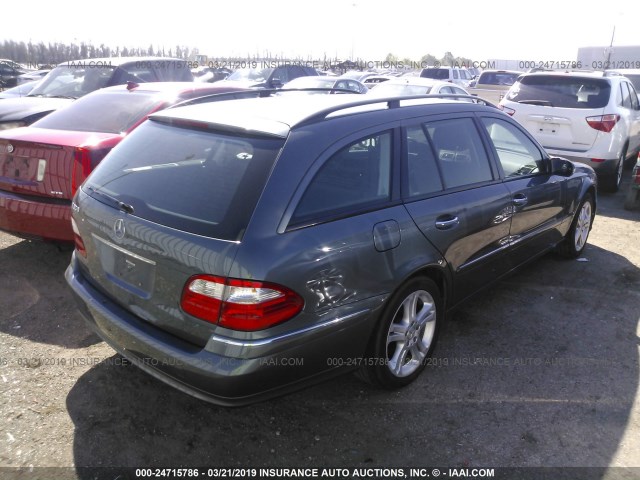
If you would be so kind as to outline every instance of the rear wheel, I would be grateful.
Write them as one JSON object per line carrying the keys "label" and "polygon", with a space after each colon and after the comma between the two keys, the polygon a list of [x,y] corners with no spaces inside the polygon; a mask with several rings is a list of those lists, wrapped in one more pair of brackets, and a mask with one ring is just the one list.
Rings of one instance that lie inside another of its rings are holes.
{"label": "rear wheel", "polygon": [[638,208],[639,206],[640,194],[640,190],[631,185],[628,189],[625,199],[624,208],[628,210],[632,210]]}
{"label": "rear wheel", "polygon": [[567,258],[576,258],[580,256],[586,245],[588,237],[592,224],[594,208],[593,200],[591,194],[586,194],[580,205],[570,228],[562,243],[558,247],[558,252],[563,256]]}
{"label": "rear wheel", "polygon": [[361,378],[389,389],[397,388],[407,385],[416,379],[425,367],[427,360],[432,354],[436,341],[440,324],[443,317],[443,309],[440,292],[434,282],[427,278],[416,278],[407,282],[390,300],[384,310],[374,333],[368,356],[359,374]]}
{"label": "rear wheel", "polygon": [[608,176],[602,183],[605,190],[611,192],[617,192],[619,188],[622,181],[623,173],[626,157],[626,147],[618,159],[613,175]]}

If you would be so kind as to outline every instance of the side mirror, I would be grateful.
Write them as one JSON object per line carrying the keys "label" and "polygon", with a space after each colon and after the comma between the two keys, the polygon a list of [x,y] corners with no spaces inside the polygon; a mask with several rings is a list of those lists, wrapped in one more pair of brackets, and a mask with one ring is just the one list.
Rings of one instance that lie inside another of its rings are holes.
{"label": "side mirror", "polygon": [[570,161],[563,158],[557,157],[550,157],[551,167],[551,173],[556,175],[565,176],[567,177],[572,175],[574,171],[574,164]]}
{"label": "side mirror", "polygon": [[283,83],[279,78],[275,77],[273,78],[272,78],[270,82],[272,88],[281,88],[283,85]]}

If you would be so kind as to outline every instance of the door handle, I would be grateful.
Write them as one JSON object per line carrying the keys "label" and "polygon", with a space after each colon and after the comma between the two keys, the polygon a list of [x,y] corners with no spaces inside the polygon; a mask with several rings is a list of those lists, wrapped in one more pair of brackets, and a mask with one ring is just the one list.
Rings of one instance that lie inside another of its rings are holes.
{"label": "door handle", "polygon": [[528,201],[527,197],[523,194],[518,194],[514,196],[512,201],[515,206],[522,206],[527,205]]}
{"label": "door handle", "polygon": [[[446,217],[447,219],[446,220],[442,219],[436,219],[435,225],[437,229],[444,230],[446,230],[454,227],[459,224],[459,218],[457,217]],[[439,217],[442,218],[444,217]]]}

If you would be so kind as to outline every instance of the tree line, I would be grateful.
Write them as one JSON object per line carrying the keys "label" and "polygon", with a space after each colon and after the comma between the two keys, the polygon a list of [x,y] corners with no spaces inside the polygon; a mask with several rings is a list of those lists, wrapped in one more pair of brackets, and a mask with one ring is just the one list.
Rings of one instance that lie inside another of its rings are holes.
{"label": "tree line", "polygon": [[102,44],[98,46],[85,42],[68,44],[56,42],[46,44],[42,42],[37,43],[9,40],[4,40],[0,45],[0,58],[9,59],[21,64],[34,65],[55,65],[67,61],[94,58],[122,57],[131,56],[147,56],[170,57],[186,59],[199,52],[196,48],[178,45],[170,48],[160,47],[151,45],[147,48],[120,46],[113,47]]}

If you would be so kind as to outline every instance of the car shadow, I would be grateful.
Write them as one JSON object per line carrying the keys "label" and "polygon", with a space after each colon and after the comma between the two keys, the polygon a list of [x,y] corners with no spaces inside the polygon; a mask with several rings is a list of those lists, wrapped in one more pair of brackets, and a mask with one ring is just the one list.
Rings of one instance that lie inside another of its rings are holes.
{"label": "car shadow", "polygon": [[[71,255],[71,248],[67,246],[62,247],[55,244],[24,240],[4,248],[0,249],[0,298],[2,298],[2,308],[0,312],[0,332],[37,342],[61,346],[73,349],[82,348],[99,342],[100,338],[92,334],[86,329],[64,278],[64,272],[70,261]],[[47,318],[46,326],[35,320]]]}
{"label": "car shadow", "polygon": [[93,467],[306,467],[439,466],[462,467],[606,467],[624,453],[623,442],[638,388],[639,373],[637,328],[640,303],[640,270],[623,257],[588,244],[586,253],[590,261],[563,261],[550,254],[476,297],[455,313],[453,320],[444,324],[436,355],[419,380],[399,391],[384,391],[362,383],[350,374],[278,399],[240,408],[221,408],[192,398],[152,378],[115,355],[92,368],[79,379],[67,396],[67,410],[75,425],[74,456],[80,479],[99,477]]}

